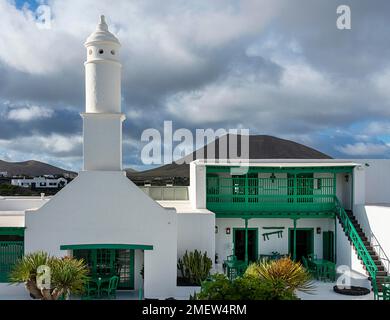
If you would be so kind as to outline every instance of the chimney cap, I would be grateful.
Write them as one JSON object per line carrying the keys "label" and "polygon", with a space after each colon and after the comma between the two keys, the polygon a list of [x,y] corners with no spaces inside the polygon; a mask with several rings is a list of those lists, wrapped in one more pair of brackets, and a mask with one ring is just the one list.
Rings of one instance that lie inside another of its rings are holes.
{"label": "chimney cap", "polygon": [[109,31],[105,16],[101,14],[100,19],[95,31],[87,38],[85,45],[86,46],[93,45],[91,44],[102,42],[112,42],[113,44],[120,45],[120,43],[118,39]]}

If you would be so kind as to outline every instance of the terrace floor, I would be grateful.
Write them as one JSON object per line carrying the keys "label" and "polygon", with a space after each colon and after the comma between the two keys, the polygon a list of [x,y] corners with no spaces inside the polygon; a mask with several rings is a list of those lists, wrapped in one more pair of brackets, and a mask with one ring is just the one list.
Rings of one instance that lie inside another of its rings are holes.
{"label": "terrace floor", "polygon": [[[363,296],[351,296],[339,294],[333,291],[333,287],[336,283],[315,281],[315,290],[313,294],[309,294],[300,292],[297,293],[298,297],[303,300],[373,300],[373,293],[368,294]],[[23,285],[19,286],[12,286],[7,288],[8,293],[5,295],[0,293],[0,300],[27,300],[31,299],[26,292]],[[117,300],[138,300],[138,291],[118,291],[117,294]],[[178,300],[182,300],[184,297],[177,297]]]}
{"label": "terrace floor", "polygon": [[315,281],[315,289],[314,294],[310,294],[299,292],[297,294],[300,299],[305,300],[373,300],[374,296],[373,291],[369,294],[361,296],[354,296],[344,295],[337,293],[333,291],[333,287],[336,283],[329,282],[325,282]]}

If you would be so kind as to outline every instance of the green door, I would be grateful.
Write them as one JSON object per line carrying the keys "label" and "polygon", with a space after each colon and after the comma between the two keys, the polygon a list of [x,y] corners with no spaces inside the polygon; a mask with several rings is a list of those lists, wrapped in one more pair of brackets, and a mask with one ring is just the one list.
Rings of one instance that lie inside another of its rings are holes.
{"label": "green door", "polygon": [[334,262],[334,232],[332,231],[324,231],[323,234],[323,258],[330,261]]}
{"label": "green door", "polygon": [[80,250],[74,250],[73,253],[74,257],[85,260],[89,267],[92,275],[98,275],[105,276],[118,275],[120,280],[117,288],[130,290],[134,289],[134,250],[124,249],[82,249]]}
{"label": "green door", "polygon": [[[238,260],[245,261],[245,228],[234,228],[233,233],[234,253]],[[251,262],[257,261],[258,255],[258,228],[248,228],[248,260]]]}
{"label": "green door", "polygon": [[[296,261],[302,261],[302,256],[307,257],[308,254],[314,253],[314,230],[311,228],[296,228]],[[289,231],[289,253],[293,258],[294,248],[294,229],[290,228]]]}

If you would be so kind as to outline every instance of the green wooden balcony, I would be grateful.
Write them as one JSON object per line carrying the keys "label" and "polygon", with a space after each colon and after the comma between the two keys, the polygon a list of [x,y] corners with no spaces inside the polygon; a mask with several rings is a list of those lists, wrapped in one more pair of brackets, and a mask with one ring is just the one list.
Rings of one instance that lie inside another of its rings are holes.
{"label": "green wooden balcony", "polygon": [[207,176],[207,197],[206,204],[208,209],[217,213],[235,213],[240,214],[258,212],[267,212],[271,213],[282,212],[334,212],[335,206],[334,198],[336,193],[335,182],[335,178],[303,178],[294,176],[290,178],[251,178],[247,176],[231,177]]}

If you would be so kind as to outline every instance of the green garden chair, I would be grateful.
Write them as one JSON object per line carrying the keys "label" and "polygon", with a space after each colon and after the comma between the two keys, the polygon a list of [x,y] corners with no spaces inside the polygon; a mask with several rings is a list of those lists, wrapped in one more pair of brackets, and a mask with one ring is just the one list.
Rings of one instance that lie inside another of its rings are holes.
{"label": "green garden chair", "polygon": [[101,288],[101,293],[104,297],[105,294],[110,299],[115,299],[116,297],[116,292],[119,282],[119,277],[117,276],[112,276],[109,281],[108,283],[108,287],[104,288]]}
{"label": "green garden chair", "polygon": [[305,258],[307,257],[302,256],[302,262],[304,267],[313,277],[317,277],[317,272],[313,267],[309,266],[309,263],[307,259]]}
{"label": "green garden chair", "polygon": [[98,288],[96,283],[92,281],[87,281],[85,285],[84,292],[84,296],[83,294],[82,299],[86,300],[96,298],[98,294]]}
{"label": "green garden chair", "polygon": [[336,279],[336,264],[332,262],[330,262],[326,265],[326,269],[324,271],[325,274],[324,275],[326,280],[333,281],[337,280]]}
{"label": "green garden chair", "polygon": [[307,259],[310,261],[315,260],[317,259],[317,255],[313,253],[307,255]]}

